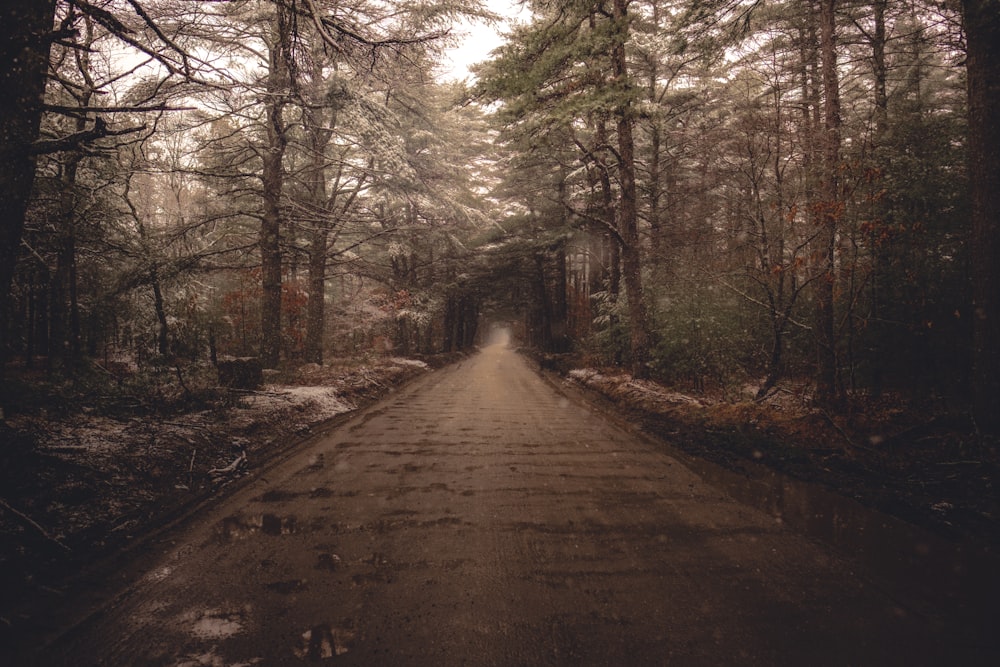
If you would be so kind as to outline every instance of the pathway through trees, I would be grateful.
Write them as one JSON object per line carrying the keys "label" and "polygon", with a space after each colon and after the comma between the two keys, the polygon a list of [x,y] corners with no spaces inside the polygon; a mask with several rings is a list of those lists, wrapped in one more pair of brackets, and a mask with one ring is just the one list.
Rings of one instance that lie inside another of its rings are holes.
{"label": "pathway through trees", "polygon": [[316,661],[361,665],[515,665],[519,664],[720,665],[974,664],[988,661],[988,648],[975,646],[948,617],[885,593],[859,568],[708,485],[670,455],[620,429],[553,389],[508,347],[492,346],[470,359],[424,377],[257,478],[228,499],[152,546],[140,573],[121,572],[123,591],[106,608],[31,658],[38,664],[170,665],[233,664],[293,665]]}

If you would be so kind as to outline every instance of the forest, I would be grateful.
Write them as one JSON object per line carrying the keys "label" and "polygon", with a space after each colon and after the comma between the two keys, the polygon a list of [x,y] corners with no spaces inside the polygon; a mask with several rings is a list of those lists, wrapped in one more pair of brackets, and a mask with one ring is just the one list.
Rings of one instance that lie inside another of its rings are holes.
{"label": "forest", "polygon": [[[546,369],[595,369],[719,405],[750,405],[736,416],[791,400],[811,411],[819,437],[852,443],[851,461],[900,456],[898,433],[948,430],[943,458],[950,474],[972,459],[976,487],[989,501],[976,520],[990,521],[996,498],[996,435],[1000,421],[1000,165],[1000,13],[994,0],[524,0],[527,19],[509,24],[479,0],[9,0],[0,11],[0,355],[0,436],[23,443],[20,427],[79,414],[172,417],[236,400],[219,387],[222,368],[239,359],[263,379],[394,359],[428,360],[469,351],[503,328]],[[471,21],[507,25],[506,42],[461,82],[443,75],[442,58]],[[12,444],[2,456],[17,469]],[[873,452],[890,439],[897,449]]]}
{"label": "forest", "polygon": [[186,367],[227,356],[259,356],[266,369],[389,348],[403,353],[448,351],[472,345],[480,319],[516,322],[525,342],[546,352],[584,351],[604,362],[697,391],[755,384],[761,399],[785,377],[809,377],[819,401],[892,390],[967,399],[972,370],[972,273],[965,48],[961,14],[942,3],[637,3],[541,3],[470,83],[440,82],[434,72],[453,20],[487,15],[475,4],[419,3],[395,12],[377,3],[169,2],[60,4],[38,137],[30,149],[37,168],[14,258],[3,332],[7,360],[69,376],[99,366],[136,372],[161,364]]}

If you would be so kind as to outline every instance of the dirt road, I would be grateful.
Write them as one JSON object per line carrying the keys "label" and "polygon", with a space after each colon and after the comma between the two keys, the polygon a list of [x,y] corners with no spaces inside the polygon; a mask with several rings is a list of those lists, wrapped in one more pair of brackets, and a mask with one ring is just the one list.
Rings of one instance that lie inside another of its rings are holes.
{"label": "dirt road", "polygon": [[885,594],[856,565],[795,534],[769,516],[735,502],[656,447],[625,432],[555,390],[506,347],[495,346],[466,361],[424,377],[272,469],[153,548],[160,551],[137,580],[107,583],[125,586],[109,606],[29,660],[44,665],[295,665],[313,662],[359,665],[900,665],[987,663],[987,657],[952,634],[946,619]]}

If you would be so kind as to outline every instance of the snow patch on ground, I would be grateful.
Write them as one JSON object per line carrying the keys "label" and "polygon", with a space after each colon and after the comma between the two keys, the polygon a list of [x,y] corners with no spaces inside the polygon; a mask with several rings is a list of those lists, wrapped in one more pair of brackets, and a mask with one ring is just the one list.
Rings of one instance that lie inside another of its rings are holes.
{"label": "snow patch on ground", "polygon": [[423,369],[427,369],[429,368],[428,364],[421,360],[396,357],[394,357],[389,360],[394,364],[401,366],[408,366]]}
{"label": "snow patch on ground", "polygon": [[[11,435],[14,446],[0,448],[0,495],[17,513],[0,510],[0,591],[25,590],[40,570],[49,567],[55,543],[80,553],[99,553],[155,526],[165,513],[207,494],[250,472],[333,417],[355,410],[357,405],[377,399],[409,379],[428,371],[428,364],[415,360],[378,358],[361,360],[343,360],[323,366],[315,364],[273,375],[267,385],[257,390],[224,389],[204,382],[188,395],[200,399],[193,406],[179,400],[156,406],[157,397],[142,395],[127,406],[76,395],[69,406],[7,415],[0,427],[0,441]],[[240,619],[210,617],[191,618],[191,629],[208,641],[235,628]],[[190,664],[214,664],[214,655],[190,655]],[[0,602],[0,615],[5,613],[9,599]]]}
{"label": "snow patch on ground", "polygon": [[[187,443],[192,444],[207,432],[220,430],[211,423],[217,419],[205,411],[179,416],[175,419],[129,419],[124,421],[96,415],[82,415],[71,420],[47,423],[39,450],[54,455],[71,458],[83,454],[103,459],[126,453],[136,454],[135,449],[155,449],[171,444]],[[298,425],[292,425],[294,431],[311,426],[355,409],[356,405],[340,396],[337,389],[326,386],[300,386],[270,385],[260,391],[242,393],[236,400],[229,418],[231,425],[243,427],[268,415],[293,413]]]}
{"label": "snow patch on ground", "polygon": [[571,369],[568,374],[569,379],[584,386],[599,390],[612,398],[625,399],[633,405],[640,405],[649,409],[653,409],[679,405],[702,407],[706,405],[705,401],[685,394],[668,390],[654,382],[646,380],[637,380],[626,374],[605,375],[594,369]]}
{"label": "snow patch on ground", "polygon": [[311,407],[310,418],[321,421],[355,409],[354,404],[341,398],[336,390],[329,387],[317,386],[274,386],[267,388],[275,394],[274,398],[278,401],[284,401],[294,406]]}
{"label": "snow patch on ground", "polygon": [[97,416],[86,416],[72,421],[57,423],[49,429],[38,450],[56,454],[71,454],[76,451],[84,451],[96,455],[111,456],[123,449],[138,425],[135,420],[123,421]]}

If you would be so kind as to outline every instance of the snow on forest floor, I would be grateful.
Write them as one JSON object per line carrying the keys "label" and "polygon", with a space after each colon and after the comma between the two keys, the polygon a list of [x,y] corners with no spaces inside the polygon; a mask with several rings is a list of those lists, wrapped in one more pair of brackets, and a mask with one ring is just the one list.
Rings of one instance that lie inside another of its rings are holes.
{"label": "snow on forest floor", "polygon": [[117,411],[102,409],[101,400],[79,396],[80,404],[67,407],[52,399],[32,410],[9,414],[0,428],[0,514],[0,590],[28,589],[36,579],[58,578],[58,572],[72,569],[72,564],[122,544],[154,527],[168,514],[204,498],[312,433],[317,426],[352,410],[429,369],[423,360],[381,357],[364,363],[306,365],[271,378],[258,390],[209,390],[209,398],[193,406]]}
{"label": "snow on forest floor", "polygon": [[998,443],[985,442],[968,417],[941,405],[919,404],[888,394],[878,400],[857,395],[842,413],[833,413],[812,404],[808,381],[786,382],[762,401],[753,401],[757,387],[748,386],[739,399],[688,395],[647,380],[637,380],[618,370],[578,368],[565,371],[566,381],[598,395],[649,432],[688,453],[749,475],[762,466],[828,488],[864,504],[957,539],[1000,547],[1000,464],[997,453]]}
{"label": "snow on forest floor", "polygon": [[635,407],[652,410],[658,409],[665,405],[684,405],[705,406],[705,400],[669,390],[648,380],[637,380],[626,374],[605,374],[593,369],[573,369],[567,374],[570,378],[586,386],[597,389],[603,393],[615,395],[621,401]]}

